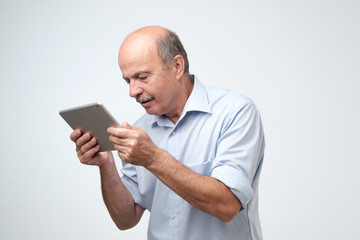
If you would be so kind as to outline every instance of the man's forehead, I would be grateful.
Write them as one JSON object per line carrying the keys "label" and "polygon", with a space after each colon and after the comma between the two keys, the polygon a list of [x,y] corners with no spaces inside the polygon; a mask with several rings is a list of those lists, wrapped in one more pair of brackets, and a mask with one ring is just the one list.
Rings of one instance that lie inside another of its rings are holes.
{"label": "man's forehead", "polygon": [[154,42],[152,38],[144,37],[141,37],[137,38],[131,39],[124,41],[120,48],[119,55],[122,54],[141,53],[146,52],[152,50],[155,46]]}
{"label": "man's forehead", "polygon": [[119,52],[118,63],[120,67],[124,77],[128,78],[138,73],[147,72],[151,71],[152,67],[159,64],[163,65],[163,62],[158,53],[157,48],[154,44],[147,42],[133,42],[128,45],[123,45]]}
{"label": "man's forehead", "polygon": [[143,48],[145,49],[136,48],[134,49],[129,49],[122,51],[120,51],[118,61],[120,67],[122,71],[125,70],[126,72],[130,72],[145,71],[148,69],[149,65],[155,64],[162,63],[162,61],[158,54],[157,50],[152,48]]}
{"label": "man's forehead", "polygon": [[157,47],[155,42],[154,39],[147,37],[143,36],[145,37],[142,37],[131,39],[126,40],[121,46],[119,52],[119,65],[121,62],[134,61],[138,61],[149,56],[153,58],[157,52]]}

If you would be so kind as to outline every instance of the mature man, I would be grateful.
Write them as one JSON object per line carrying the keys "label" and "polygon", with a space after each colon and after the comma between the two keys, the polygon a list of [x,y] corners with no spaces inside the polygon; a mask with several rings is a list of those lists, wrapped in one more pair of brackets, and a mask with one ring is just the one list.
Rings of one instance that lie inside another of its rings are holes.
{"label": "mature man", "polygon": [[186,52],[176,34],[159,26],[148,26],[135,31],[127,37],[120,48],[118,61],[125,81],[129,84],[129,94],[143,106],[147,113],[132,126],[124,121],[121,127],[110,127],[108,131],[120,158],[123,160],[122,177],[120,178],[111,152],[100,152],[96,140],[90,134],[75,130],[70,137],[75,142],[78,156],[82,163],[99,166],[100,170],[103,198],[113,220],[119,229],[127,229],[137,225],[145,209],[151,211],[148,232],[148,239],[180,239],[184,240],[219,239],[262,239],[258,213],[258,184],[264,152],[264,137],[258,110],[248,98],[234,92],[204,87],[197,78],[189,73],[189,65]]}

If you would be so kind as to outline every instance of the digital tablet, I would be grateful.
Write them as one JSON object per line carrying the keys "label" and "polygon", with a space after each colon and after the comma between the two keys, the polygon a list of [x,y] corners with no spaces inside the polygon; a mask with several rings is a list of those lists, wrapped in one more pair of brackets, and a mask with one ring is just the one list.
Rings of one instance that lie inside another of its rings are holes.
{"label": "digital tablet", "polygon": [[83,133],[90,132],[92,136],[96,138],[98,143],[100,146],[100,152],[109,151],[115,150],[113,145],[109,139],[109,135],[107,132],[107,128],[115,125],[119,125],[102,103],[99,102],[72,108],[60,111],[59,113],[64,120],[68,123],[73,130],[77,129],[81,129]]}

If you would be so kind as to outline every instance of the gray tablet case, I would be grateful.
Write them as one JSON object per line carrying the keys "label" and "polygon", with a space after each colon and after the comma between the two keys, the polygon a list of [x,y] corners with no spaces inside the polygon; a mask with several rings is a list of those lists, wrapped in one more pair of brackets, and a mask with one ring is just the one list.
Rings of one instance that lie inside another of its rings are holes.
{"label": "gray tablet case", "polygon": [[78,128],[82,130],[83,133],[90,132],[92,136],[96,138],[100,147],[100,152],[109,151],[115,150],[113,144],[109,140],[109,135],[107,132],[107,128],[115,125],[119,125],[102,103],[98,102],[82,106],[72,108],[60,111],[59,113],[62,117],[71,127],[74,130]]}

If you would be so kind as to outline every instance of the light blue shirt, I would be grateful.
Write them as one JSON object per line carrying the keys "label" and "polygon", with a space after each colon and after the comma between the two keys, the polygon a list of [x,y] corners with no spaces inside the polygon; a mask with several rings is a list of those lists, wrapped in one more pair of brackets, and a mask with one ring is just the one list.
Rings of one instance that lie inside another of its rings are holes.
{"label": "light blue shirt", "polygon": [[193,90],[187,101],[181,116],[175,125],[166,117],[145,114],[134,125],[146,131],[157,146],[165,150],[176,159],[197,173],[213,177],[224,183],[236,196],[242,202],[242,208],[234,219],[226,223],[193,207],[170,189],[145,168],[123,163],[122,174],[122,181],[130,191],[135,202],[151,212],[148,230],[148,240],[157,240],[260,240],[262,236],[258,212],[258,185],[264,153],[264,136],[260,116],[258,110],[252,101],[240,94],[229,91],[206,87],[205,88],[195,76]]}

